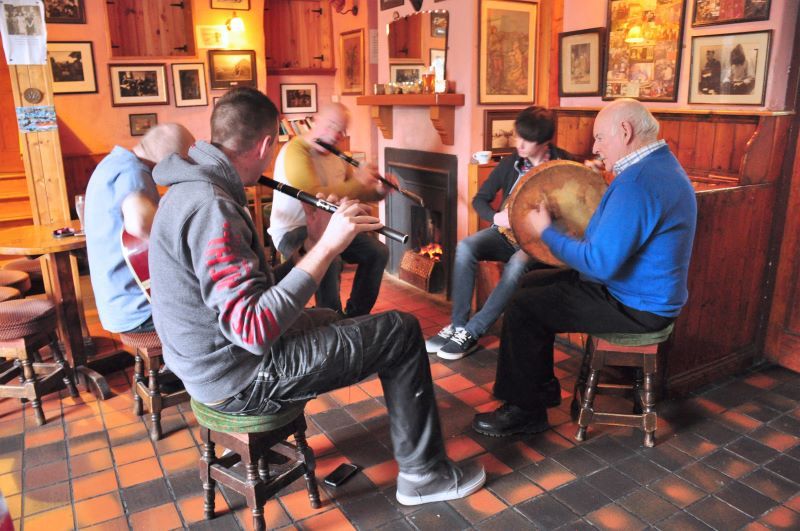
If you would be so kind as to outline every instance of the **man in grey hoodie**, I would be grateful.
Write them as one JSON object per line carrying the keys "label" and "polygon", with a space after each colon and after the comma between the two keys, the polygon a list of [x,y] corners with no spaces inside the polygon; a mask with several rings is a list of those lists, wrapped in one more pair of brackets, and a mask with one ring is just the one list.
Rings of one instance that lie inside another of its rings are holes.
{"label": "man in grey hoodie", "polygon": [[313,248],[284,276],[269,267],[247,209],[244,186],[254,185],[272,160],[277,134],[277,109],[265,95],[251,88],[234,89],[219,100],[211,117],[211,143],[198,142],[189,150],[189,161],[173,154],[154,169],[156,183],[170,187],[156,214],[150,241],[150,264],[154,322],[163,346],[165,361],[183,381],[191,397],[222,412],[256,415],[278,411],[285,404],[311,399],[317,395],[356,383],[377,372],[382,384],[389,414],[392,444],[399,467],[397,499],[407,505],[461,498],[479,490],[486,478],[482,466],[475,464],[458,467],[446,458],[426,351],[418,322],[413,316],[395,311],[339,321],[335,311],[303,309],[330,264],[358,234],[382,227],[378,219],[368,215],[357,201],[344,200]]}

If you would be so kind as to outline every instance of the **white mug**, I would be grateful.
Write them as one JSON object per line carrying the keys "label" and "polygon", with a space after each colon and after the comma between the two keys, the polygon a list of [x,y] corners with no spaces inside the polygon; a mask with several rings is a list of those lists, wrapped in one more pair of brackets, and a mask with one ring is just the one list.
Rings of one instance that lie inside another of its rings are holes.
{"label": "white mug", "polygon": [[492,153],[491,151],[480,151],[473,153],[472,158],[479,164],[487,164],[490,160]]}

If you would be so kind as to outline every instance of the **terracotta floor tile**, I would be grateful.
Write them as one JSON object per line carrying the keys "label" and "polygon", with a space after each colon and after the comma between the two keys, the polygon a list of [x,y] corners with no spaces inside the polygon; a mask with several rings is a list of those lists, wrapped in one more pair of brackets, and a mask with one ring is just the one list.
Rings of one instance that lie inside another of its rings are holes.
{"label": "terracotta floor tile", "polygon": [[[178,500],[178,507],[183,518],[186,524],[198,522],[204,519],[203,512],[203,495],[189,497]],[[215,495],[215,516],[218,517],[228,513],[229,508],[220,491],[216,488]]]}
{"label": "terracotta floor tile", "polygon": [[120,410],[104,413],[103,415],[103,419],[107,428],[110,429],[141,421],[141,417],[134,415],[132,411]]}
{"label": "terracotta floor tile", "polygon": [[567,469],[552,460],[545,460],[535,466],[536,468],[523,470],[524,474],[531,479],[545,490],[552,490],[573,480],[577,477]]}
{"label": "terracotta floor tile", "polygon": [[119,394],[105,400],[100,403],[101,411],[105,412],[125,410],[126,411],[132,411],[134,401],[130,392]]}
{"label": "terracotta floor tile", "polygon": [[120,485],[123,489],[143,482],[152,480],[162,476],[162,471],[158,463],[156,458],[151,458],[118,467],[118,471],[120,480]]}
{"label": "terracotta floor tile", "polygon": [[513,469],[501,461],[496,457],[490,453],[486,453],[477,457],[476,460],[482,464],[487,475],[488,480],[500,477],[513,472]]}
{"label": "terracotta floor tile", "polygon": [[25,439],[25,448],[32,448],[64,440],[64,427],[59,423],[51,423],[41,427],[26,430]]}
{"label": "terracotta floor tile", "polygon": [[97,450],[79,455],[70,458],[70,463],[71,477],[76,478],[90,473],[104,470],[113,466],[111,454],[107,448],[102,448]]}
{"label": "terracotta floor tile", "polygon": [[775,386],[778,382],[773,378],[767,375],[761,373],[757,373],[743,379],[742,381],[750,385],[763,389],[769,389]]}
{"label": "terracotta floor tile", "polygon": [[484,488],[466,498],[451,501],[450,505],[472,524],[480,522],[506,509],[508,505],[488,490]]}
{"label": "terracotta floor tile", "polygon": [[184,429],[167,434],[161,439],[155,443],[157,453],[160,455],[192,447],[195,447],[195,442],[188,430]]}
{"label": "terracotta floor tile", "polygon": [[[9,513],[14,520],[20,519],[22,515],[22,496],[18,494],[19,495],[15,495],[4,497]],[[19,529],[18,525],[15,529]]]}
{"label": "terracotta floor tile", "polygon": [[176,507],[174,503],[166,503],[166,504],[139,512],[131,514],[129,517],[131,527],[137,530],[174,529],[182,526],[181,520]]}
{"label": "terracotta floor tile", "polygon": [[396,483],[398,472],[399,472],[397,462],[393,459],[367,468],[363,471],[374,485],[375,484],[379,489]]}
{"label": "terracotta floor tile", "polygon": [[315,475],[321,482],[323,478],[341,464],[349,461],[346,457],[338,453],[323,457],[316,460],[316,466]]}
{"label": "terracotta floor tile", "polygon": [[707,494],[683,480],[674,476],[669,476],[652,484],[649,488],[677,506],[683,508],[703,498]]}
{"label": "terracotta floor tile", "polygon": [[129,531],[128,519],[123,516],[121,517],[110,520],[91,526],[82,529],[86,531]]}
{"label": "terracotta floor tile", "polygon": [[763,426],[752,433],[749,436],[768,446],[779,451],[785,451],[797,445],[800,440],[796,437],[786,433],[779,431],[767,426]]}
{"label": "terracotta floor tile", "polygon": [[19,451],[14,451],[3,453],[5,454],[0,455],[0,474],[3,474],[22,469],[22,450]]}
{"label": "terracotta floor tile", "polygon": [[8,497],[20,493],[22,486],[22,474],[21,470],[16,470],[5,474],[0,475],[0,492],[4,496]]}
{"label": "terracotta floor tile", "polygon": [[174,474],[178,472],[197,468],[200,456],[199,450],[195,447],[166,454],[160,456],[160,460],[163,467],[167,474]]}
{"label": "terracotta floor tile", "polygon": [[62,415],[63,421],[68,423],[82,419],[87,419],[95,416],[100,412],[97,408],[89,406],[88,404],[81,404],[65,409]]}
{"label": "terracotta floor tile", "polygon": [[25,489],[35,489],[47,485],[68,480],[67,461],[57,461],[25,470]]}
{"label": "terracotta floor tile", "polygon": [[800,495],[798,495],[785,502],[786,506],[794,510],[799,513],[800,513]]}
{"label": "terracotta floor tile", "polygon": [[155,456],[155,452],[152,444],[149,438],[131,443],[112,447],[112,452],[117,466],[123,465]]}
{"label": "terracotta floor tile", "polygon": [[25,531],[53,531],[70,530],[74,529],[73,516],[73,509],[71,505],[67,505],[54,510],[45,512],[29,517],[23,519]]}
{"label": "terracotta floor tile", "polygon": [[510,505],[516,505],[544,493],[545,491],[520,473],[512,473],[490,482],[486,486]]}
{"label": "terracotta floor tile", "polygon": [[370,398],[370,396],[356,385],[353,385],[330,392],[328,395],[335,399],[340,405],[347,405],[359,402]]}
{"label": "terracotta floor tile", "polygon": [[312,531],[335,530],[356,530],[339,508],[334,508],[322,514],[314,516],[302,521],[299,525],[300,529]]}
{"label": "terracotta floor tile", "polygon": [[492,394],[484,389],[478,386],[454,393],[457,398],[469,406],[475,407],[489,402],[493,400]]}
{"label": "terracotta floor tile", "polygon": [[502,401],[496,400],[491,401],[480,405],[475,407],[476,413],[482,413],[494,411],[502,405]]}
{"label": "terracotta floor tile", "polygon": [[21,418],[17,419],[7,419],[0,417],[0,438],[7,437],[20,434],[24,432],[24,424]]}
{"label": "terracotta floor tile", "polygon": [[79,527],[85,527],[116,518],[124,514],[122,503],[117,493],[112,493],[75,503],[75,509],[76,519]]}
{"label": "terracotta floor tile", "polygon": [[335,448],[331,440],[324,434],[319,434],[307,438],[307,441],[309,445],[313,450],[316,457],[324,456],[332,452]]}
{"label": "terracotta floor tile", "polygon": [[57,508],[70,503],[70,493],[69,482],[66,481],[35,490],[26,489],[26,493],[23,497],[24,503],[25,516],[27,516]]}
{"label": "terracotta floor tile", "polygon": [[281,503],[287,512],[294,521],[302,520],[310,516],[330,510],[334,506],[329,502],[325,489],[320,489],[321,508],[317,509],[312,508],[306,490],[302,489],[279,497]]}
{"label": "terracotta floor tile", "polygon": [[452,394],[469,388],[474,386],[475,384],[460,374],[456,374],[438,379],[434,383]]}
{"label": "terracotta floor tile", "polygon": [[800,529],[800,514],[785,507],[777,507],[777,508],[768,513],[759,520],[764,523],[772,529]]}
{"label": "terracotta floor tile", "polygon": [[339,406],[333,399],[325,395],[322,395],[308,402],[305,408],[305,414],[308,416],[327,411],[333,408],[338,408]]}
{"label": "terracotta floor tile", "polygon": [[80,478],[74,479],[72,485],[74,500],[82,500],[117,490],[118,487],[116,474],[114,470],[105,470],[105,471],[94,473]]}
{"label": "terracotta floor tile", "polygon": [[101,432],[104,428],[104,426],[100,417],[94,416],[87,418],[68,423],[66,427],[66,431],[68,439],[73,439],[91,433]]}
{"label": "terracotta floor tile", "polygon": [[108,430],[108,436],[112,446],[122,445],[128,443],[140,441],[144,439],[149,439],[149,434],[146,427],[143,423],[136,423]]}
{"label": "terracotta floor tile", "polygon": [[453,375],[455,372],[444,364],[439,362],[435,362],[430,365],[431,375],[434,380]]}
{"label": "terracotta floor tile", "polygon": [[585,518],[595,526],[600,529],[607,530],[634,531],[646,528],[647,525],[630,513],[618,505],[611,504],[587,514]]}
{"label": "terracotta floor tile", "polygon": [[485,452],[485,449],[472,439],[465,435],[449,439],[445,441],[446,451],[449,458],[456,462],[459,462],[479,454]]}
{"label": "terracotta floor tile", "polygon": [[75,438],[67,438],[69,456],[75,456],[99,449],[108,448],[109,445],[107,433],[103,431],[85,435]]}
{"label": "terracotta floor tile", "polygon": [[382,385],[380,379],[374,379],[359,383],[358,386],[365,392],[370,396],[374,398],[382,397],[384,395]]}
{"label": "terracotta floor tile", "polygon": [[[291,519],[281,505],[276,497],[267,501],[264,507],[264,516],[267,529],[276,529],[283,528],[292,523]],[[253,531],[254,527],[251,509],[245,505],[236,511],[236,516],[240,524],[244,527],[245,531]]]}

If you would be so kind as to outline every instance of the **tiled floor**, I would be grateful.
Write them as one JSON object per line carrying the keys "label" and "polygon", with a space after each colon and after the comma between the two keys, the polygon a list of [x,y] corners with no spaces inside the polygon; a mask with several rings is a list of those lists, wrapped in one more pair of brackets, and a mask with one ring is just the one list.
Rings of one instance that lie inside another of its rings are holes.
{"label": "tiled floor", "polygon": [[[375,378],[321,397],[308,404],[309,440],[317,455],[319,479],[345,460],[359,464],[364,470],[336,491],[322,486],[323,508],[312,510],[300,482],[266,505],[266,519],[270,528],[329,529],[556,529],[629,529],[799,529],[800,517],[800,375],[768,365],[684,400],[660,404],[656,448],[643,449],[640,431],[612,428],[592,429],[586,443],[576,446],[568,401],[549,411],[552,429],[538,436],[495,439],[478,435],[469,428],[473,413],[497,407],[491,394],[498,338],[486,337],[479,352],[460,361],[447,363],[431,358],[448,453],[455,461],[480,460],[488,472],[487,488],[465,500],[405,509],[394,501],[395,467],[389,445],[387,419],[379,382]],[[85,391],[78,400],[50,398],[44,403],[48,424],[38,429],[28,408],[11,399],[0,400],[0,486],[18,529],[56,531],[60,529],[250,529],[251,517],[242,497],[228,493],[217,495],[218,516],[210,522],[202,519],[202,489],[197,470],[200,437],[189,407],[172,408],[164,414],[165,438],[153,445],[147,435],[147,422],[131,414],[130,369],[108,376],[116,396],[100,403]],[[416,314],[427,334],[434,333],[448,321],[448,306],[388,277],[376,310],[395,308]],[[579,360],[576,352],[565,347],[558,352],[557,373],[568,396]]]}

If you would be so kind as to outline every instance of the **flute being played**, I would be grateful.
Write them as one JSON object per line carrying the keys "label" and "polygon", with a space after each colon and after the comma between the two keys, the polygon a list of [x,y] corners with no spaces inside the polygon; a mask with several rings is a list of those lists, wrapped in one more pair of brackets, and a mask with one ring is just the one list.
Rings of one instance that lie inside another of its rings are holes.
{"label": "flute being played", "polygon": [[[335,213],[338,207],[330,202],[317,198],[310,194],[284,183],[263,176],[259,178],[259,183],[263,185],[276,190],[311,205],[331,213]],[[409,236],[391,228],[387,227],[383,227],[376,232],[393,240],[404,244],[408,242]]]}
{"label": "flute being played", "polygon": [[[317,144],[356,168],[360,167],[360,162],[351,157],[334,146],[320,139],[313,139]],[[402,188],[390,181],[379,175],[376,177],[384,184],[392,188],[402,194],[402,195],[415,202],[420,206],[424,208],[424,202],[422,198],[416,194]]]}

